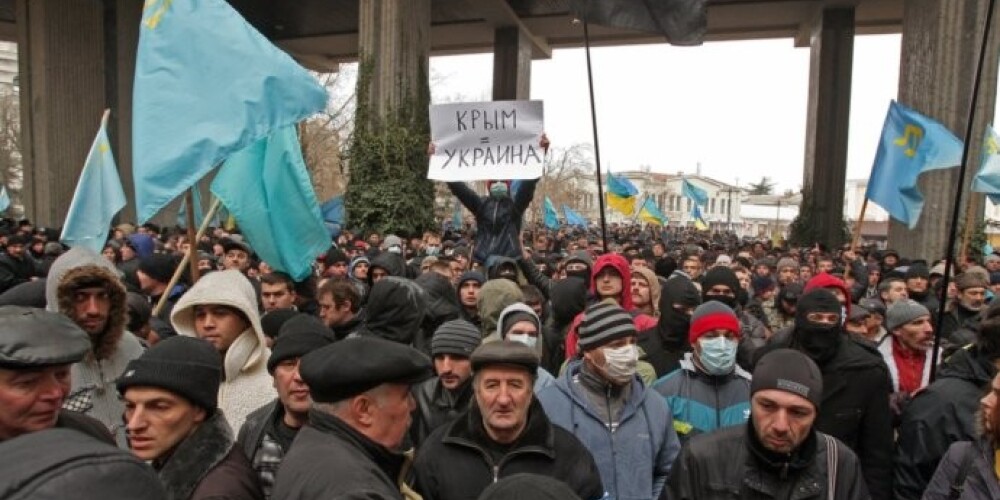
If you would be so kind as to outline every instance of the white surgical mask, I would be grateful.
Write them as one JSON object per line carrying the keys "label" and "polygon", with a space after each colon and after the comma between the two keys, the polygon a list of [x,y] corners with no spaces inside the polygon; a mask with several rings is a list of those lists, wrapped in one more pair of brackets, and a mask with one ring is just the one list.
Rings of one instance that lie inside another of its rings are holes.
{"label": "white surgical mask", "polygon": [[699,357],[702,366],[706,372],[712,375],[723,375],[731,373],[734,368],[738,344],[735,340],[729,339],[725,337],[719,337],[709,338],[703,337],[698,340],[701,350]]}
{"label": "white surgical mask", "polygon": [[527,334],[511,334],[507,336],[507,340],[519,342],[533,349],[535,348],[537,343],[538,337]]}
{"label": "white surgical mask", "polygon": [[636,345],[627,345],[616,348],[603,348],[603,352],[605,359],[605,363],[604,370],[612,382],[621,385],[631,380],[636,373],[638,360],[638,351]]}

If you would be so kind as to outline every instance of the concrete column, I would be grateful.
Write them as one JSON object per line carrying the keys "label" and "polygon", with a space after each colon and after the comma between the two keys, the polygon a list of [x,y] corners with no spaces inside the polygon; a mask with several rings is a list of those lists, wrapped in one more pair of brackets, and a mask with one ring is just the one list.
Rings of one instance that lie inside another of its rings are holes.
{"label": "concrete column", "polygon": [[[966,130],[973,84],[988,0],[906,0],[904,8],[898,101],[941,122],[962,139]],[[912,232],[904,225],[892,220],[889,231],[889,244],[906,256],[933,259],[945,257],[953,204],[957,192],[958,168],[929,172],[921,176],[918,185],[926,201],[918,224]],[[999,40],[995,24],[1000,21],[995,14],[993,34],[985,60],[973,136],[970,140],[972,152],[965,179],[963,203],[969,198],[968,185],[978,169],[984,127],[992,118],[996,102]],[[982,195],[976,195],[978,205],[976,221],[982,218]]]}
{"label": "concrete column", "polygon": [[111,136],[120,177],[126,196],[129,201],[118,217],[122,221],[134,222],[136,218],[134,199],[134,182],[132,172],[132,98],[135,67],[143,6],[143,2],[132,0],[104,0],[115,4],[114,12],[115,28],[110,35],[114,37],[114,46],[108,49],[109,63],[109,72],[114,70],[115,80],[113,88],[109,86],[114,131]]}
{"label": "concrete column", "polygon": [[40,225],[61,225],[69,206],[77,180],[106,104],[104,36],[104,5],[92,0],[16,0],[19,60],[24,177],[22,196],[27,216]]}
{"label": "concrete column", "polygon": [[843,210],[845,188],[854,37],[854,7],[839,7],[822,10],[813,27],[811,35],[811,56],[805,162],[803,185],[804,194],[812,199],[813,219],[819,239],[829,245],[842,242]]}
{"label": "concrete column", "polygon": [[422,84],[416,82],[427,82],[430,47],[430,35],[431,5],[430,0],[361,0],[359,7],[359,53],[374,65],[372,79],[369,89],[372,106],[379,116],[384,116],[387,111],[397,109],[406,99],[415,97],[428,88],[426,83]]}
{"label": "concrete column", "polygon": [[516,26],[499,28],[495,30],[493,71],[493,100],[525,100],[530,99],[530,84],[532,53],[531,43],[527,36]]}

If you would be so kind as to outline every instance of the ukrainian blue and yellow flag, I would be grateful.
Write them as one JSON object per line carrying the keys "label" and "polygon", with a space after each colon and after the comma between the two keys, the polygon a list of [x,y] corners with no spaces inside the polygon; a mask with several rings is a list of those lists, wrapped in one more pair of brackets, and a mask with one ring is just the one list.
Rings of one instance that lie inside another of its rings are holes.
{"label": "ukrainian blue and yellow flag", "polygon": [[635,199],[638,192],[637,188],[625,177],[621,177],[609,172],[608,174],[606,198],[609,208],[612,208],[627,216],[633,216],[635,213]]}
{"label": "ukrainian blue and yellow flag", "polygon": [[643,221],[662,226],[666,225],[669,219],[659,210],[652,198],[647,198],[640,210],[639,216]]}
{"label": "ukrainian blue and yellow flag", "polygon": [[701,212],[699,207],[697,205],[693,205],[691,215],[692,221],[696,229],[703,231],[709,229],[709,225],[704,219]]}

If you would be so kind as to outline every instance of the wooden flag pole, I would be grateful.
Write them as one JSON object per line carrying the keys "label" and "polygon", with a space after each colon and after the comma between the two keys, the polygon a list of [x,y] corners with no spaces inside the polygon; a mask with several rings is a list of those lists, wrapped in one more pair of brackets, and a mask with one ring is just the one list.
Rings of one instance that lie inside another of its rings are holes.
{"label": "wooden flag pole", "polygon": [[964,226],[961,248],[959,254],[959,265],[961,265],[968,261],[969,247],[975,224],[973,221],[975,203],[972,195],[970,192],[965,217],[965,228]]}
{"label": "wooden flag pole", "polygon": [[[855,252],[859,243],[861,234],[862,226],[869,201],[866,195],[861,207],[859,216],[855,224],[850,247],[850,252]],[[850,266],[845,266],[844,278],[845,282],[850,275]]]}
{"label": "wooden flag pole", "polygon": [[[192,254],[196,245],[192,243],[190,251],[186,253],[167,286],[166,291],[160,298],[153,311],[152,316],[157,316],[162,310],[165,305],[170,292],[177,283],[182,275],[185,267],[191,259]],[[206,214],[195,236],[196,241],[203,236],[216,212],[221,204],[221,200],[216,198]]]}
{"label": "wooden flag pole", "polygon": [[198,189],[197,184],[187,191],[185,198],[187,206],[186,221],[188,242],[189,241],[188,257],[190,268],[190,277],[192,285],[197,282],[200,277],[197,261],[194,257],[194,253],[196,250],[197,239],[195,226],[194,203],[194,190]]}

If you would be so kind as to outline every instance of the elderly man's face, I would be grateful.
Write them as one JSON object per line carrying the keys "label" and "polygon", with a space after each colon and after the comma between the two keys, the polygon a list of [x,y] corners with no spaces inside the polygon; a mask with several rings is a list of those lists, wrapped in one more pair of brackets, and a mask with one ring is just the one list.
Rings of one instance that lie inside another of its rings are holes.
{"label": "elderly man's face", "polygon": [[502,443],[510,443],[518,438],[526,426],[530,404],[533,396],[533,379],[525,368],[511,366],[497,365],[482,368],[476,375],[475,384],[475,396],[478,407],[482,415],[487,434],[495,441]]}
{"label": "elderly man's face", "polygon": [[71,385],[69,364],[39,368],[13,370],[0,368],[0,442],[24,434],[44,430],[55,426],[58,414]]}
{"label": "elderly man's face", "polygon": [[794,452],[808,436],[816,416],[816,408],[807,400],[790,392],[774,389],[756,391],[751,400],[751,417],[755,431],[762,445],[770,451],[786,454]]}
{"label": "elderly man's face", "polygon": [[929,350],[933,347],[934,339],[934,333],[929,314],[917,318],[896,328],[893,333],[902,345],[906,348],[912,351],[925,352]]}
{"label": "elderly man's face", "polygon": [[417,407],[408,384],[385,384],[376,389],[375,404],[370,416],[373,423],[367,435],[372,440],[391,450],[398,449],[401,445],[411,422],[411,414]]}
{"label": "elderly man's face", "polygon": [[982,287],[971,287],[958,292],[958,297],[962,306],[973,311],[978,311],[984,306],[986,289]]}

